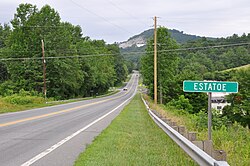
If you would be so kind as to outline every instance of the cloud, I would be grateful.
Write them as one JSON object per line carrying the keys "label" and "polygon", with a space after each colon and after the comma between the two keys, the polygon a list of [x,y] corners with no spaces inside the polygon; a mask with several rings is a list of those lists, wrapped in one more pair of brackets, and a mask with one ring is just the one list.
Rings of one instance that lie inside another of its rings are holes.
{"label": "cloud", "polygon": [[[249,34],[250,20],[250,1],[246,0],[209,0],[180,0],[176,1],[168,0],[107,0],[103,1],[97,0],[45,0],[41,1],[35,0],[29,0],[28,3],[36,4],[39,8],[46,4],[48,4],[59,12],[62,20],[81,26],[85,35],[98,39],[103,39],[109,42],[123,41],[134,35],[152,27],[153,23],[152,17],[156,16],[160,17],[158,24],[173,29],[177,29],[189,33],[203,36],[224,37],[231,35],[235,33],[240,35],[244,32]],[[14,15],[16,7],[21,3],[28,2],[23,0],[5,0],[0,2],[0,21],[1,23],[10,21]]]}

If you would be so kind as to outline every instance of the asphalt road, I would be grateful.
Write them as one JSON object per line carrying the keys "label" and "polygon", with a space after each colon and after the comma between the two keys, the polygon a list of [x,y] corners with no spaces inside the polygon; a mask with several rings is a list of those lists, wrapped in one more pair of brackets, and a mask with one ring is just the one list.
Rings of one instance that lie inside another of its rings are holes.
{"label": "asphalt road", "polygon": [[76,158],[97,135],[110,124],[110,123],[119,113],[122,109],[132,98],[135,95],[138,82],[138,78],[137,74],[133,74],[127,85],[127,91],[122,91],[114,95],[106,97],[55,106],[30,110],[14,113],[0,114],[0,165],[3,166],[33,165],[46,166],[68,166],[73,165]]}

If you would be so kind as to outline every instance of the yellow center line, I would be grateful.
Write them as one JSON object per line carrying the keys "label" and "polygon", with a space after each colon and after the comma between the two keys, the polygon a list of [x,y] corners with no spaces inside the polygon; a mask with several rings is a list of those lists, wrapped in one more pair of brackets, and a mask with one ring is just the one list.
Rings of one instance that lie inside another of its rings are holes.
{"label": "yellow center line", "polygon": [[13,125],[18,123],[25,122],[38,119],[51,116],[54,115],[55,115],[68,112],[82,108],[93,105],[105,102],[111,100],[116,99],[120,97],[124,96],[128,93],[127,91],[124,95],[108,99],[92,103],[84,105],[71,108],[55,112],[50,113],[37,116],[26,118],[18,120],[5,123],[0,124],[0,127],[3,127]]}

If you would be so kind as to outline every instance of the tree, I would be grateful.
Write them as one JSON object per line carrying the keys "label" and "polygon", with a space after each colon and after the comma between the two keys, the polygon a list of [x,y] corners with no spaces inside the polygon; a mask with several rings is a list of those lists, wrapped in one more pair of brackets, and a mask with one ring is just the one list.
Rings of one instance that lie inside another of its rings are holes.
{"label": "tree", "polygon": [[8,78],[8,73],[7,68],[5,64],[6,63],[0,62],[0,83],[1,83],[7,80]]}
{"label": "tree", "polygon": [[239,84],[239,92],[236,94],[232,94],[228,96],[228,100],[231,102],[231,106],[229,106],[224,109],[223,110],[223,115],[228,117],[231,121],[235,121],[239,122],[244,126],[248,126],[250,129],[250,93],[249,89],[250,81],[250,68],[246,68],[248,69],[242,69],[236,72],[233,77],[232,80],[237,81]]}
{"label": "tree", "polygon": [[125,63],[125,60],[123,56],[121,56],[120,51],[120,50],[117,44],[109,44],[111,45],[107,45],[107,48],[110,53],[114,56],[115,63],[116,79],[115,83],[116,85],[120,84],[124,81],[126,80],[128,73],[128,69]]}
{"label": "tree", "polygon": [[[17,54],[9,54],[9,57],[14,58],[18,58],[22,57],[29,58],[41,58],[41,39],[45,42],[46,57],[71,56],[72,54],[65,51],[71,49],[73,43],[81,38],[81,29],[68,23],[62,23],[59,14],[53,9],[50,6],[46,5],[39,10],[34,6],[30,4],[21,4],[18,8],[13,20],[11,21],[13,28],[13,32],[10,36],[8,43],[8,47]],[[80,65],[78,60],[75,58],[73,59],[59,59],[47,60],[47,76],[48,96],[54,96],[66,98],[75,96],[75,92],[80,88],[83,77],[82,73],[80,71]],[[10,78],[14,83],[16,81],[17,89],[34,90],[42,93],[43,81],[43,75],[42,60],[34,60],[28,59],[21,61],[13,61],[8,64],[8,69],[11,74]]]}
{"label": "tree", "polygon": [[[13,53],[8,54],[7,57],[12,58],[32,57],[36,57],[38,50],[36,49],[37,41],[34,41],[35,35],[32,35],[33,31],[27,31],[27,26],[30,26],[33,15],[34,17],[38,11],[37,7],[30,4],[22,4],[17,8],[17,12],[14,16],[14,18],[11,22],[14,31],[10,35],[7,44],[7,46]],[[10,79],[18,86],[17,91],[24,89],[28,90],[35,89],[41,92],[41,83],[40,79],[42,78],[42,67],[39,67],[39,62],[34,60],[30,61],[25,60],[23,61],[12,61],[7,63],[8,70],[10,74]]]}
{"label": "tree", "polygon": [[206,110],[207,108],[207,95],[204,93],[189,93],[191,92],[185,93],[183,91],[183,81],[186,80],[203,80],[203,75],[199,71],[205,67],[196,62],[195,63],[191,63],[190,61],[190,66],[185,66],[183,70],[179,71],[178,75],[176,76],[177,80],[176,85],[178,85],[178,89],[177,93],[179,97],[179,95],[184,95],[185,97],[185,98],[189,99],[189,103],[193,106],[193,109],[189,112],[192,113],[197,113],[201,111],[202,110]]}
{"label": "tree", "polygon": [[[0,58],[4,58],[6,57],[6,53],[10,52],[9,51],[6,46],[7,40],[9,36],[11,33],[11,29],[9,25],[5,24],[2,26],[0,23]],[[9,76],[8,74],[7,67],[6,63],[3,61],[1,61],[0,64],[0,83],[1,83],[7,80]]]}
{"label": "tree", "polygon": [[[157,31],[157,42],[159,43],[157,46],[157,50],[158,50],[157,54],[158,58],[157,64],[158,68],[158,86],[157,88],[159,93],[161,90],[164,102],[167,102],[176,97],[175,89],[176,87],[175,80],[175,76],[177,72],[178,59],[178,55],[175,51],[170,52],[166,50],[179,48],[176,42],[171,38],[169,33],[167,29],[163,27],[159,27]],[[153,66],[153,51],[154,53],[153,44],[153,39],[150,39],[147,44],[146,53],[147,54],[143,56],[141,60],[141,72],[143,76],[144,82],[149,88],[150,95],[152,96],[153,94],[153,78],[154,80],[153,71],[154,73]]]}
{"label": "tree", "polygon": [[16,60],[4,62],[0,62],[0,71],[1,75],[0,80],[0,90],[6,95],[19,92],[20,90],[33,91],[40,93],[43,91],[43,73],[41,40],[44,41],[46,65],[47,96],[59,99],[71,98],[81,96],[90,96],[107,92],[110,87],[125,80],[127,75],[127,67],[123,58],[121,57],[119,49],[116,44],[108,45],[102,40],[92,40],[88,37],[83,37],[81,26],[75,26],[68,22],[62,22],[59,13],[48,5],[46,5],[39,9],[34,5],[30,4],[20,4],[11,23],[13,30],[10,30],[9,26],[5,25],[4,27],[0,26],[0,54],[2,58],[12,58]]}
{"label": "tree", "polygon": [[104,41],[102,40],[96,40],[84,39],[76,45],[79,54],[86,55],[86,57],[80,59],[81,69],[84,74],[85,79],[83,84],[82,85],[81,90],[85,97],[86,96],[91,96],[93,95],[105,93],[109,88],[109,87],[114,86],[114,85],[117,80],[117,75],[115,67],[115,61],[116,55],[112,53],[112,50],[117,50],[117,48],[112,46],[106,45]]}
{"label": "tree", "polygon": [[6,47],[7,40],[11,32],[11,29],[9,25],[8,24],[4,24],[3,27],[0,23],[0,50],[5,47]]}

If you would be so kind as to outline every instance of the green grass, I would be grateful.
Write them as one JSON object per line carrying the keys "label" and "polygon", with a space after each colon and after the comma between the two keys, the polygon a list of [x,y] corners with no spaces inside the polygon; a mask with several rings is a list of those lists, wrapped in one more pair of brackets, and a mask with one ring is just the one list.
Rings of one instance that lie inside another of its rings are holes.
{"label": "green grass", "polygon": [[56,104],[46,104],[45,102],[43,103],[36,103],[20,104],[15,104],[8,102],[2,98],[0,98],[0,114],[4,113],[13,112],[21,111],[30,109],[44,107],[54,105]]}
{"label": "green grass", "polygon": [[97,96],[95,97],[90,97],[75,99],[66,100],[58,101],[53,101],[52,99],[48,99],[46,103],[44,99],[44,98],[36,96],[23,96],[15,95],[4,97],[0,97],[0,114],[5,113],[11,112],[15,112],[32,109],[36,108],[40,108],[50,106],[56,105],[63,104],[80,101],[85,100],[87,100],[95,98],[99,98],[112,95],[120,91],[116,90],[106,94]]}
{"label": "green grass", "polygon": [[157,165],[166,165],[170,166],[183,165],[197,165],[194,161],[167,136],[152,120],[149,116],[141,99],[138,93],[131,102],[121,113],[116,119],[112,121],[111,125],[100,134],[94,141],[91,145],[87,147],[86,151],[81,154],[74,164],[77,166],[81,166],[85,165],[90,166],[120,165],[150,166]]}

